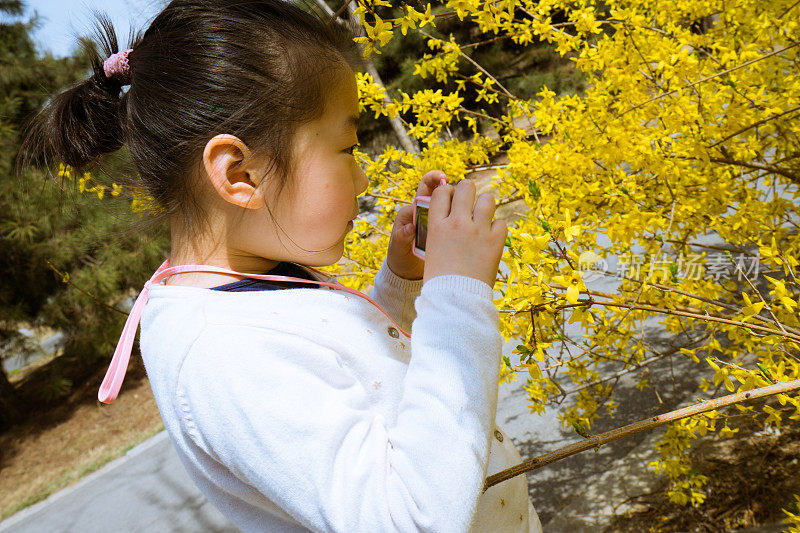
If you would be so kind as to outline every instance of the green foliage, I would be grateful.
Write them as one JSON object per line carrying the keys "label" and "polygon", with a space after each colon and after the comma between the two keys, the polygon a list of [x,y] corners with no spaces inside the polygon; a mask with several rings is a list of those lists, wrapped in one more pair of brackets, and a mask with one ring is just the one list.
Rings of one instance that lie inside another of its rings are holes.
{"label": "green foliage", "polygon": [[[107,308],[103,303],[127,311],[124,300],[141,290],[142,283],[163,260],[168,250],[168,236],[166,230],[144,236],[131,229],[139,219],[123,196],[82,194],[78,191],[77,180],[57,182],[50,178],[45,168],[25,168],[19,183],[15,175],[15,162],[25,121],[45,103],[50,94],[88,76],[89,59],[79,52],[73,57],[59,59],[38,54],[29,35],[38,23],[33,19],[27,23],[17,22],[0,24],[0,270],[6,275],[0,287],[0,341],[7,341],[17,336],[17,323],[21,321],[36,325],[45,325],[64,332],[67,338],[63,356],[71,363],[54,373],[51,382],[41,385],[42,400],[51,401],[66,394],[72,384],[81,383],[92,370],[105,365],[112,354],[127,315]],[[102,165],[103,173],[111,178],[125,163],[125,152],[106,157]],[[0,413],[0,428],[4,418]]]}

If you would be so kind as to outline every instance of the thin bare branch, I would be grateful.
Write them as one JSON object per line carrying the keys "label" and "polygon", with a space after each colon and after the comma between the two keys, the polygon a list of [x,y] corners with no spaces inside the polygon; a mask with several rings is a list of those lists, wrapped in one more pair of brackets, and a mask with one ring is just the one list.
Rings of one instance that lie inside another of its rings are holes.
{"label": "thin bare branch", "polygon": [[583,451],[638,433],[651,430],[668,423],[723,407],[800,389],[800,380],[793,380],[751,390],[732,394],[719,398],[705,401],[630,424],[598,435],[590,436],[581,441],[560,448],[551,452],[536,457],[487,477],[484,482],[483,493],[492,486],[516,476],[552,463]]}

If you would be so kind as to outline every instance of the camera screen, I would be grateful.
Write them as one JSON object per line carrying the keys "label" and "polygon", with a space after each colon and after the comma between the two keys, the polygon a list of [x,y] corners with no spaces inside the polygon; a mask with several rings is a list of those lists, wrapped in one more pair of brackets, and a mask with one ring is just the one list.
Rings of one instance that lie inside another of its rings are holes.
{"label": "camera screen", "polygon": [[416,247],[424,251],[426,246],[426,245],[428,214],[428,207],[417,204],[415,236],[415,243]]}

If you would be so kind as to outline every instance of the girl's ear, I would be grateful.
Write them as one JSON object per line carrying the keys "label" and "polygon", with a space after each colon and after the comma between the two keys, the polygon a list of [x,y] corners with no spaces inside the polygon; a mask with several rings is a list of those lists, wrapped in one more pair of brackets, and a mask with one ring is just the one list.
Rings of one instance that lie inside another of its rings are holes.
{"label": "girl's ear", "polygon": [[223,200],[241,207],[253,209],[258,209],[264,206],[263,187],[258,187],[260,181],[263,177],[257,162],[252,156],[251,150],[237,137],[229,134],[219,134],[208,141],[204,149],[203,162],[206,174],[213,188]]}

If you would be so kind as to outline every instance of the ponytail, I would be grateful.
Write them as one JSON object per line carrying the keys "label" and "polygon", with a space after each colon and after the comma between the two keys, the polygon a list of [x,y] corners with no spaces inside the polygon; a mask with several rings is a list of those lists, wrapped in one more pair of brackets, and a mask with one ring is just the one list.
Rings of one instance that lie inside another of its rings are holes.
{"label": "ponytail", "polygon": [[[91,168],[100,155],[119,150],[125,142],[125,115],[124,110],[127,100],[127,93],[120,94],[124,82],[116,76],[107,77],[103,68],[105,58],[118,51],[116,32],[106,15],[98,15],[97,33],[102,46],[102,52],[98,52],[95,42],[82,38],[82,46],[89,54],[93,73],[89,78],[72,84],[50,98],[43,108],[25,123],[21,135],[23,139],[17,161],[17,176],[19,177],[22,169],[32,164],[52,169],[58,163],[72,166],[79,174]],[[135,63],[135,53],[131,53],[131,64]]]}

